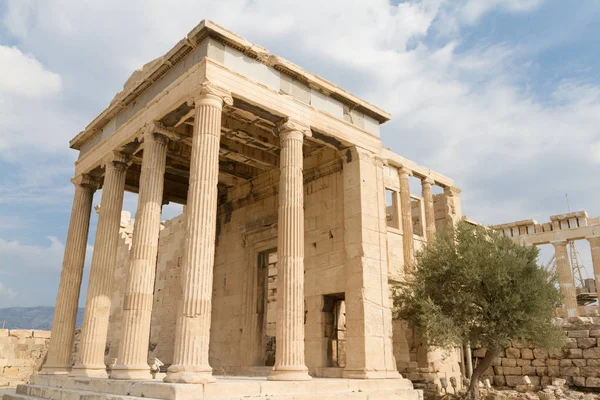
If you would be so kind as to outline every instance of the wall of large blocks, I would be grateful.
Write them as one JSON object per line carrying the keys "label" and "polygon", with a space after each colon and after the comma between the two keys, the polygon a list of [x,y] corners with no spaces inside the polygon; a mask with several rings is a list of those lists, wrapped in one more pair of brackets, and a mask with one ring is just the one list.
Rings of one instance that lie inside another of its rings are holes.
{"label": "wall of large blocks", "polygon": [[111,301],[111,310],[109,320],[109,328],[107,339],[105,353],[105,364],[111,364],[111,360],[117,358],[119,343],[121,335],[121,324],[124,296],[126,289],[127,276],[129,265],[129,252],[131,248],[133,228],[133,223],[129,212],[123,211],[121,217],[121,219],[115,269],[113,273],[113,279]]}
{"label": "wall of large blocks", "polygon": [[31,375],[40,369],[45,357],[49,343],[50,331],[20,329],[16,330],[0,329],[0,387],[9,386],[15,386],[18,384],[28,382]]}
{"label": "wall of large blocks", "polygon": [[[561,324],[567,338],[564,346],[559,349],[544,349],[513,341],[512,345],[501,352],[500,356],[492,361],[492,366],[483,374],[495,387],[506,388],[513,388],[524,383],[524,376],[528,376],[532,384],[538,388],[551,384],[552,378],[562,378],[566,380],[568,386],[597,391],[600,386],[600,317],[575,317],[573,318],[557,320],[557,324]],[[484,358],[486,349],[478,349],[473,352],[474,358]]]}
{"label": "wall of large blocks", "polygon": [[[274,313],[276,302],[269,293],[276,293],[276,268],[270,267],[261,272],[259,256],[272,254],[277,247],[278,190],[279,172],[275,170],[258,176],[249,184],[229,189],[226,198],[221,198],[218,214],[213,290],[210,356],[211,365],[219,372],[239,372],[240,366],[268,366],[269,332],[274,332]],[[346,285],[345,264],[342,159],[332,150],[323,150],[305,158],[305,290],[307,363],[313,374],[319,368],[331,366],[331,340],[332,314],[324,311],[326,299],[324,295],[343,296]],[[181,296],[180,280],[185,228],[185,214],[164,222],[160,233],[150,339],[149,358],[156,358],[169,365],[172,359],[178,301]],[[114,286],[106,362],[117,357],[123,294],[126,286],[127,257],[131,244],[132,227],[122,223],[117,264],[114,275]]]}
{"label": "wall of large blocks", "polygon": [[[245,373],[244,366],[265,367],[273,364],[273,339],[275,326],[277,281],[276,262],[279,170],[273,170],[260,175],[247,184],[231,188],[219,200],[214,273],[210,352],[210,363],[218,373]],[[347,282],[344,218],[344,187],[343,160],[335,150],[325,149],[313,153],[304,160],[305,258],[305,346],[307,366],[312,374],[321,375],[324,368],[343,367],[346,354],[336,354],[346,346],[334,337],[335,319],[339,329],[345,330],[345,316],[336,316],[332,309],[343,310],[339,305],[331,305],[344,298]],[[178,302],[181,297],[181,273],[185,228],[185,214],[163,223],[160,233],[150,337],[149,358],[157,358],[167,365],[172,363]],[[122,223],[115,271],[109,334],[105,359],[107,363],[117,357],[121,326],[122,305],[125,288],[133,226],[125,214]],[[411,369],[432,366],[425,357],[424,365],[416,363],[423,346],[417,345],[413,333],[401,324],[394,322],[393,336],[396,364],[406,375]],[[386,242],[388,275],[392,281],[403,280],[402,231],[388,228]],[[416,251],[425,244],[425,237],[414,235]],[[441,208],[436,197],[436,216]],[[339,339],[343,341],[344,331],[338,331]]]}

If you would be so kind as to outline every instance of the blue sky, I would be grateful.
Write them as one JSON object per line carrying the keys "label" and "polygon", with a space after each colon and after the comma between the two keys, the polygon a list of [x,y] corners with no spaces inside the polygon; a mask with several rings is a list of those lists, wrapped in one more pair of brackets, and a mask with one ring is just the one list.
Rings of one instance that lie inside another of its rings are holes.
{"label": "blue sky", "polygon": [[[385,0],[303,0],[159,1],[3,0],[0,4],[0,307],[53,305],[58,283],[73,191],[70,181],[77,152],[68,149],[68,140],[82,130],[111,100],[133,70],[168,50],[202,19],[210,19],[324,77],[392,113],[393,119],[382,127],[384,146],[452,177],[463,190],[463,214],[487,225],[535,217],[541,223],[550,215],[566,211],[565,192],[573,210],[586,209],[591,216],[600,215],[600,181],[596,176],[600,162],[600,3],[596,0],[417,0],[390,3]],[[135,212],[136,195],[126,195],[124,209]],[[584,242],[578,247],[589,268],[589,247]],[[164,211],[165,218],[176,215],[180,208],[169,206]],[[89,245],[91,254],[96,220],[93,216]],[[548,249],[543,249],[543,262],[548,258]],[[97,192],[94,203],[101,201]]]}

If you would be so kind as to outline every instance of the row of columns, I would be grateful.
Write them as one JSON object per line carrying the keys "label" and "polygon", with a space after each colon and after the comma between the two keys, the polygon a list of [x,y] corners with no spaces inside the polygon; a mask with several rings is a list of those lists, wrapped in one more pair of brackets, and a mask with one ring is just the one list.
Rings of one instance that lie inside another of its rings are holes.
{"label": "row of columns", "polygon": [[[403,236],[403,249],[405,272],[410,274],[415,251],[414,247],[412,214],[412,210],[410,194],[410,177],[413,172],[403,167],[398,170],[399,174],[399,191],[401,219],[401,225]],[[430,241],[434,239],[436,233],[435,214],[432,187],[436,182],[430,177],[424,177],[421,179],[422,191],[423,205],[425,217],[425,235],[427,240]],[[449,208],[446,216],[454,222],[459,216],[460,210],[457,210],[458,197],[461,190],[454,187],[444,187],[444,194],[447,202],[446,207]]]}
{"label": "row of columns", "polygon": [[[551,242],[555,249],[556,268],[558,275],[558,280],[561,293],[563,297],[563,305],[568,317],[573,317],[578,316],[578,308],[576,288],[574,282],[573,272],[569,259],[567,247],[568,243],[566,239]],[[592,260],[595,285],[598,299],[600,299],[600,237],[592,237],[587,239],[590,245]]]}
{"label": "row of columns", "polygon": [[[71,370],[70,359],[87,243],[93,194],[99,184],[86,175],[73,182],[76,186],[47,361],[40,373],[93,377],[107,377],[104,361],[104,353],[108,328],[111,288],[126,175],[129,157],[115,151],[105,161],[105,174],[80,345],[79,359]],[[223,103],[232,104],[231,95],[205,82],[194,99],[195,115],[187,205],[184,262],[182,268],[182,297],[178,312],[173,362],[164,381],[184,383],[200,383],[213,381],[212,370],[208,362],[216,227],[219,144]],[[168,137],[158,132],[152,124],[144,134],[144,147],[138,201],[124,304],[122,339],[111,377],[117,379],[150,379],[147,359],[156,262]],[[279,127],[281,145],[278,240],[281,298],[278,302],[277,338],[278,346],[275,365],[269,380],[310,380],[304,359],[304,284],[303,137],[311,131],[288,120]]]}

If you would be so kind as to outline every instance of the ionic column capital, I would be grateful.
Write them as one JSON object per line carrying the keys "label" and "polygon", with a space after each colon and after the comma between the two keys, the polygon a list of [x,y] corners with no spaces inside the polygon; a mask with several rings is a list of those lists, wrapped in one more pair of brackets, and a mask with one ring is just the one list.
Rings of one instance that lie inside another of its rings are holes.
{"label": "ionic column capital", "polygon": [[71,182],[76,186],[80,186],[89,191],[93,193],[94,192],[99,188],[99,183],[98,181],[87,174],[81,174],[71,179]]}
{"label": "ionic column capital", "polygon": [[169,128],[156,121],[151,122],[146,124],[141,136],[141,139],[146,143],[151,141],[166,145],[169,140],[179,140],[182,136],[175,133],[172,128]]}
{"label": "ionic column capital", "polygon": [[233,99],[231,93],[225,89],[219,87],[208,81],[204,81],[200,86],[200,88],[196,90],[188,101],[188,105],[193,106],[191,105],[197,106],[201,104],[206,104],[213,105],[217,107],[221,107],[225,104],[230,106],[233,105]]}
{"label": "ionic column capital", "polygon": [[127,169],[131,161],[131,157],[123,152],[117,151],[113,151],[107,155],[103,160],[103,164],[106,168]]}
{"label": "ionic column capital", "polygon": [[422,180],[422,184],[423,186],[427,185],[430,186],[435,185],[435,181],[430,177],[424,177]]}
{"label": "ionic column capital", "polygon": [[404,175],[408,176],[412,176],[413,175],[413,171],[403,166],[399,168],[398,167],[398,171],[401,176]]}
{"label": "ionic column capital", "polygon": [[283,140],[290,139],[302,140],[304,136],[312,137],[312,132],[309,126],[304,125],[299,122],[289,118],[286,119],[277,124],[276,134]]}

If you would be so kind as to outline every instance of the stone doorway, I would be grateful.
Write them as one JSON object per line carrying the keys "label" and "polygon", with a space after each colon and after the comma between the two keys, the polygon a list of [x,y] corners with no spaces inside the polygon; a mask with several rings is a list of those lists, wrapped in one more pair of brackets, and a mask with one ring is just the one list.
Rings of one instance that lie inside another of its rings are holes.
{"label": "stone doorway", "polygon": [[274,366],[275,362],[276,346],[276,330],[277,308],[277,252],[275,248],[259,253],[258,260],[259,277],[258,282],[258,301],[262,309],[258,313],[263,315],[263,326],[262,349],[264,362],[264,366]]}
{"label": "stone doorway", "polygon": [[341,368],[346,367],[346,311],[345,296],[342,292],[341,294],[324,295],[324,303],[323,312],[325,315],[325,335],[328,339],[327,354],[328,367]]}

